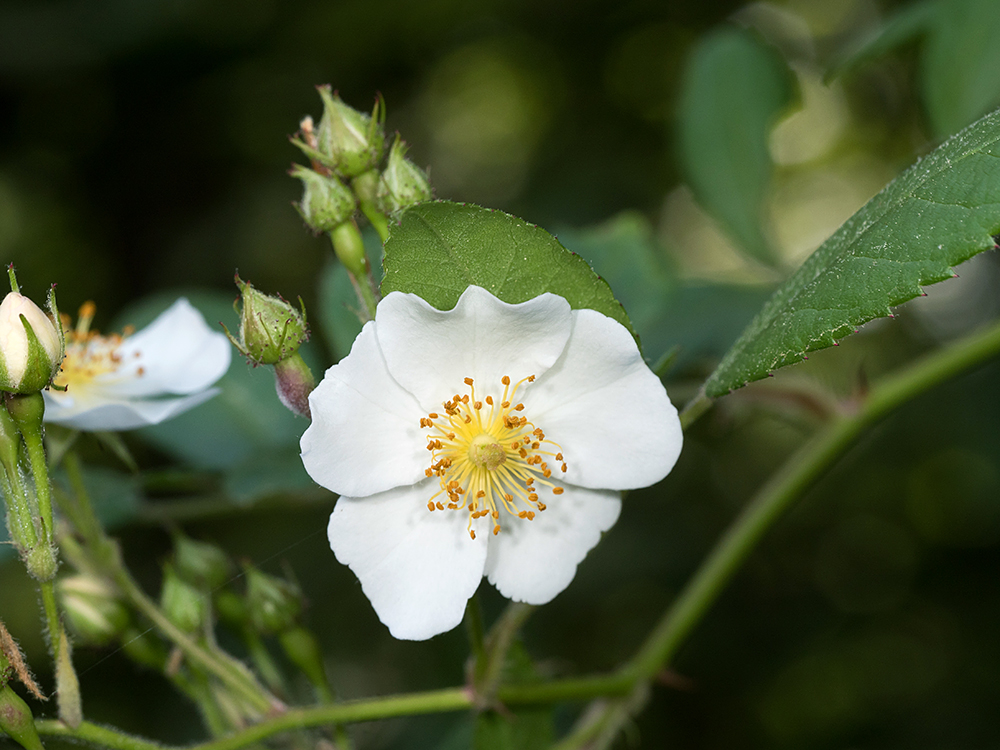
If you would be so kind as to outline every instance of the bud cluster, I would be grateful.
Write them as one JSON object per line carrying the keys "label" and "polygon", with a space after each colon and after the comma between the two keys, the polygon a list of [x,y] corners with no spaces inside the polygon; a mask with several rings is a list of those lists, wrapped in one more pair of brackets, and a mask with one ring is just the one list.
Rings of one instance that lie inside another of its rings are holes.
{"label": "bud cluster", "polygon": [[330,232],[340,225],[351,220],[359,206],[371,220],[373,210],[386,215],[431,198],[432,193],[426,173],[405,157],[405,145],[397,136],[384,166],[386,140],[383,129],[385,112],[381,99],[377,100],[370,116],[347,106],[327,84],[317,87],[324,104],[324,112],[317,127],[311,117],[304,118],[292,142],[312,161],[311,168],[296,165],[290,173],[304,183],[303,199],[295,205],[307,225],[317,232]]}

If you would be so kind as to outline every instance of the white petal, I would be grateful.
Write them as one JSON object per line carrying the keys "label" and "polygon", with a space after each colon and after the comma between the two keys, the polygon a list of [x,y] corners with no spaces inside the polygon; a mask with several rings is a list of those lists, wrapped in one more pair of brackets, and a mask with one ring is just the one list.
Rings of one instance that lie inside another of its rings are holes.
{"label": "white petal", "polygon": [[426,502],[438,489],[437,480],[427,480],[415,486],[398,488],[372,496],[359,498],[340,497],[330,518],[328,536],[337,560],[353,570],[379,618],[397,639],[423,640],[452,629],[461,622],[467,601],[474,593],[482,579],[487,547],[485,528],[473,541],[466,529],[469,514],[465,511],[427,511]]}
{"label": "white petal", "polygon": [[546,433],[547,438],[560,445],[568,466],[565,482],[592,488],[630,489],[648,486],[664,478],[674,465],[680,453],[683,438],[679,418],[660,381],[644,363],[632,337],[619,323],[594,310],[573,310],[573,331],[561,358],[546,374],[530,385],[521,399],[526,406],[524,414]]}
{"label": "white petal", "polygon": [[231,347],[225,335],[209,328],[201,314],[184,298],[180,298],[143,330],[126,338],[117,352],[122,358],[122,364],[116,372],[100,379],[93,384],[121,396],[146,396],[161,393],[188,394],[204,389],[216,382],[228,369],[231,358]]}
{"label": "white petal", "polygon": [[73,399],[66,394],[43,392],[46,401],[45,422],[63,424],[72,428],[87,431],[118,431],[135,429],[159,423],[178,415],[208,400],[218,393],[219,389],[209,389],[187,396],[150,400],[137,399],[110,401]]}
{"label": "white petal", "polygon": [[486,569],[489,580],[503,595],[513,600],[537,605],[547,603],[567,587],[574,577],[578,565],[618,518],[621,506],[620,492],[598,491],[566,485],[561,496],[546,497],[547,509],[539,513],[531,521],[513,518],[506,521],[501,517],[502,531],[490,538]]}
{"label": "white petal", "polygon": [[376,331],[389,371],[402,387],[414,395],[425,411],[432,411],[456,393],[467,394],[464,378],[474,378],[477,396],[502,396],[503,387],[499,380],[506,374],[515,382],[530,375],[539,376],[555,363],[569,336],[571,324],[569,304],[562,298],[548,293],[517,305],[504,303],[480,287],[469,286],[452,311],[438,311],[414,294],[391,293],[379,304],[376,315]]}
{"label": "white petal", "polygon": [[367,496],[403,485],[410,485],[424,478],[424,471],[430,464],[430,453],[426,450],[427,440],[420,427],[420,420],[424,413],[413,398],[390,376],[376,340],[374,323],[368,322],[356,339],[348,356],[328,370],[309,398],[312,422],[301,438],[300,444],[304,466],[315,482],[339,494],[354,496]]}

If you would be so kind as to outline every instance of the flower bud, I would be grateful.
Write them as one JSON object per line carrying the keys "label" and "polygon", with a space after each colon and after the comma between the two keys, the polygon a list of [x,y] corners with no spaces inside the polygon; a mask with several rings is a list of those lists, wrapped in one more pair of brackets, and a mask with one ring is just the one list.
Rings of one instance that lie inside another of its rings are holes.
{"label": "flower bud", "polygon": [[326,232],[331,231],[352,217],[355,210],[355,197],[351,190],[334,175],[324,175],[300,165],[294,165],[290,174],[303,181],[304,189],[301,202],[293,204],[306,224],[316,232]]}
{"label": "flower bud", "polygon": [[379,180],[377,191],[378,208],[385,213],[390,214],[421,202],[429,200],[433,197],[431,187],[426,173],[405,157],[407,146],[397,134],[389,154],[388,163]]}
{"label": "flower bud", "polygon": [[264,573],[250,565],[246,569],[247,591],[247,600],[251,622],[255,630],[260,633],[280,633],[292,627],[300,614],[302,607],[300,592],[297,587],[286,581]]}
{"label": "flower bud", "polygon": [[300,669],[321,694],[330,695],[325,670],[322,651],[314,635],[306,629],[300,626],[295,626],[281,633],[279,637],[279,641],[286,655],[292,663]]}
{"label": "flower bud", "polygon": [[199,629],[207,613],[205,596],[178,576],[172,565],[168,564],[164,566],[164,575],[160,600],[160,605],[166,615],[177,627],[186,632],[193,632]]}
{"label": "flower bud", "polygon": [[240,342],[226,331],[231,341],[244,356],[258,364],[274,365],[293,356],[309,336],[304,306],[301,307],[301,312],[279,297],[266,295],[254,288],[249,282],[244,282],[237,274],[236,283],[241,292],[242,310],[237,309],[240,316]]}
{"label": "flower bud", "polygon": [[21,745],[26,750],[45,750],[35,727],[33,716],[29,707],[14,691],[8,684],[0,689],[0,729]]}
{"label": "flower bud", "polygon": [[236,628],[241,629],[248,624],[249,616],[246,603],[243,597],[228,588],[224,588],[213,593],[213,599],[218,616],[221,621]]}
{"label": "flower bud", "polygon": [[129,623],[129,612],[118,596],[114,588],[102,579],[84,574],[79,574],[58,580],[56,591],[70,627],[80,640],[93,645],[104,645],[115,639],[122,633]]}
{"label": "flower bud", "polygon": [[0,306],[0,390],[21,394],[38,392],[50,385],[58,371],[64,355],[64,342],[61,326],[58,322],[58,314],[53,290],[49,294],[49,306],[53,316],[52,320],[33,302],[19,293],[12,265],[9,270],[12,291],[7,294]]}
{"label": "flower bud", "polygon": [[195,540],[178,533],[174,540],[174,567],[178,576],[186,582],[204,591],[211,591],[225,584],[230,577],[233,567],[232,563],[224,551],[212,544]]}
{"label": "flower bud", "polygon": [[377,100],[370,117],[348,106],[327,85],[317,87],[324,104],[324,113],[315,132],[311,131],[311,120],[306,121],[307,125],[301,131],[305,141],[293,139],[294,143],[310,158],[348,178],[353,177],[377,166],[384,152],[384,136],[382,130],[384,115],[381,100]]}

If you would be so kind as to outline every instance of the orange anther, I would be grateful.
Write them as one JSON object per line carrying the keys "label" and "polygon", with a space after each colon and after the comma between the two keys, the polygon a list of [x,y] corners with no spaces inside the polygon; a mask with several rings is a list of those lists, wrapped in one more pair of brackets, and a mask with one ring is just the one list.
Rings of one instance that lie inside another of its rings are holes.
{"label": "orange anther", "polygon": [[432,412],[428,414],[428,417],[431,419],[436,419],[440,416],[436,413]]}
{"label": "orange anther", "polygon": [[561,470],[562,472],[566,472],[567,470],[567,464],[565,463],[564,462],[561,466]]}
{"label": "orange anther", "polygon": [[499,525],[495,525],[493,529],[493,534],[496,535],[498,534],[500,530],[500,526]]}
{"label": "orange anther", "polygon": [[553,487],[552,491],[554,495],[559,495],[563,494],[564,490],[562,487]]}
{"label": "orange anther", "polygon": [[465,377],[467,378],[464,378],[464,383],[469,386],[473,385],[473,379],[469,377]]}
{"label": "orange anther", "polygon": [[433,501],[428,501],[428,502],[427,506],[429,511],[433,511],[436,509],[435,505]]}
{"label": "orange anther", "polygon": [[523,411],[524,407],[523,403],[520,403],[516,405],[515,404],[514,409],[518,411]]}
{"label": "orange anther", "polygon": [[502,384],[506,386],[510,384],[510,380],[509,376],[505,375],[501,379]]}
{"label": "orange anther", "polygon": [[528,510],[527,515],[528,520],[533,520],[535,516],[535,514],[533,511],[529,511]]}
{"label": "orange anther", "polygon": [[475,530],[470,530],[470,535],[472,540],[475,540],[476,537]]}
{"label": "orange anther", "polygon": [[485,402],[491,406],[495,405],[494,404],[492,396],[487,396],[485,400],[487,401]]}

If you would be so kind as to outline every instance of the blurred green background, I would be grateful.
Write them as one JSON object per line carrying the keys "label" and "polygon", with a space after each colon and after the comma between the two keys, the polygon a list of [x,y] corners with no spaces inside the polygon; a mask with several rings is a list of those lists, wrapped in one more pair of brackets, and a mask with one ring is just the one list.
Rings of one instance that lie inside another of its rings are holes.
{"label": "blurred green background", "polygon": [[[675,402],[684,403],[782,277],[900,170],[952,132],[1000,103],[1000,16],[992,0],[893,3],[870,0],[788,0],[784,2],[481,2],[377,0],[296,3],[180,0],[5,1],[0,11],[0,259],[16,264],[22,289],[37,299],[55,281],[64,312],[94,299],[99,329],[147,321],[183,288],[213,321],[227,319],[234,270],[266,291],[304,297],[317,330],[308,356],[320,371],[348,349],[353,325],[345,306],[353,303],[325,238],[312,238],[291,206],[301,189],[285,172],[300,156],[287,140],[305,114],[321,114],[314,84],[330,83],[349,104],[366,111],[379,91],[388,103],[388,131],[400,130],[441,197],[502,208],[554,232],[609,280],[639,329],[649,361],[680,345],[667,385]],[[866,436],[769,536],[681,653],[673,671],[621,744],[648,747],[983,747],[1000,745],[1000,513],[998,365],[991,365],[921,397]],[[165,518],[276,575],[292,569],[309,601],[308,621],[324,642],[329,674],[341,696],[354,697],[458,684],[467,650],[461,629],[423,644],[395,642],[377,621],[351,572],[336,563],[324,537],[333,497],[311,485],[295,455],[304,424],[276,404],[269,373],[235,361],[218,399],[180,420],[126,437],[145,472],[133,478],[95,442],[82,445],[97,495],[138,576],[153,595],[170,545]],[[988,252],[958,270],[961,275],[834,348],[726,399],[690,432],[678,469],[659,486],[629,495],[621,521],[584,563],[571,587],[527,622],[524,642],[543,673],[568,675],[612,668],[630,655],[731,519],[760,485],[819,424],[831,400],[848,398],[867,381],[997,316],[998,262]],[[136,669],[119,652],[77,649],[87,717],[171,744],[203,737],[197,714],[160,676]],[[51,687],[33,586],[9,552],[0,559],[0,612],[45,686]],[[354,733],[359,748],[462,748],[472,732],[467,717],[449,715],[358,726]],[[569,727],[580,706],[562,706],[553,715],[558,732]],[[486,617],[494,618],[504,603],[484,586]],[[32,703],[37,715],[53,716],[53,705]]]}

